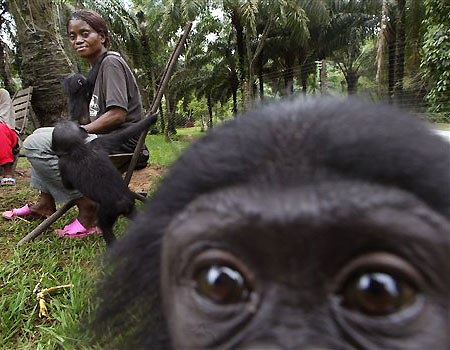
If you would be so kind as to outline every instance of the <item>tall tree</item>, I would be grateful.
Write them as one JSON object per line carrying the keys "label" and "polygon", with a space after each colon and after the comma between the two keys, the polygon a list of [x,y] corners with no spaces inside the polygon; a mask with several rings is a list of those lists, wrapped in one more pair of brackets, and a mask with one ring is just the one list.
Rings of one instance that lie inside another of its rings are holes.
{"label": "tall tree", "polygon": [[72,71],[72,64],[65,52],[62,44],[63,40],[56,24],[54,2],[49,0],[9,0],[8,6],[14,18],[17,30],[18,48],[20,55],[21,78],[24,86],[33,86],[33,107],[41,126],[50,126],[60,119],[66,108],[66,99],[63,92],[61,83],[66,75]]}
{"label": "tall tree", "polygon": [[[10,70],[10,60],[9,49],[4,40],[0,40],[0,78],[2,81],[4,86],[11,94],[15,92],[16,87],[13,81]],[[7,4],[5,0],[0,0],[0,32],[3,37],[12,36],[12,31],[11,29],[12,25],[8,11]]]}
{"label": "tall tree", "polygon": [[450,109],[449,105],[450,87],[450,19],[449,15],[450,11],[450,2],[438,0],[425,0],[426,14],[424,23],[427,30],[425,34],[424,42],[422,66],[424,71],[424,75],[428,83],[428,89],[427,100],[430,106],[431,111],[437,113],[433,120],[436,121],[450,123]]}
{"label": "tall tree", "polygon": [[403,96],[403,85],[405,65],[405,58],[406,36],[406,30],[405,26],[406,20],[406,0],[397,0],[397,7],[396,30],[396,58],[395,81],[395,92],[396,98],[399,102]]}
{"label": "tall tree", "polygon": [[378,24],[378,17],[375,16],[379,10],[377,6],[379,2],[374,0],[361,2],[349,0],[330,0],[331,19],[330,24],[322,40],[327,45],[325,49],[331,56],[343,73],[347,83],[348,94],[350,95],[356,92],[360,75],[359,70],[366,56],[363,50],[366,40],[375,35]]}

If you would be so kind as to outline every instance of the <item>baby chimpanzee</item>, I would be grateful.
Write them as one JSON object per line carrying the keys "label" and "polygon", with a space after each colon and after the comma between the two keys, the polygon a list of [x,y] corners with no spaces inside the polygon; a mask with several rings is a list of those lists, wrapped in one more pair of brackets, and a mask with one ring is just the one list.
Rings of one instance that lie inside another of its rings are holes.
{"label": "baby chimpanzee", "polygon": [[133,221],[130,232],[108,252],[108,273],[99,292],[101,307],[94,328],[102,349],[184,349],[294,350],[311,349],[347,350],[366,349],[450,349],[449,326],[450,168],[449,145],[418,120],[395,109],[354,100],[319,99],[313,100],[298,99],[264,106],[211,131],[187,149],[173,165],[145,208]]}
{"label": "baby chimpanzee", "polygon": [[117,133],[103,135],[88,143],[84,142],[87,136],[86,131],[75,122],[66,120],[58,122],[54,129],[52,139],[52,148],[59,158],[59,168],[64,186],[69,189],[76,189],[84,195],[99,204],[98,224],[103,232],[103,236],[107,244],[111,245],[114,241],[113,226],[119,215],[130,216],[134,210],[134,196],[124,182],[119,172],[109,158],[108,153],[111,150],[155,123],[157,119],[155,114]]}
{"label": "baby chimpanzee", "polygon": [[92,94],[93,84],[89,82],[89,80],[81,74],[77,73],[73,73],[68,75],[63,82],[63,88],[65,92],[69,97],[69,111],[70,119],[77,121],[82,125],[86,124],[90,122],[89,118],[88,105],[90,98]]}

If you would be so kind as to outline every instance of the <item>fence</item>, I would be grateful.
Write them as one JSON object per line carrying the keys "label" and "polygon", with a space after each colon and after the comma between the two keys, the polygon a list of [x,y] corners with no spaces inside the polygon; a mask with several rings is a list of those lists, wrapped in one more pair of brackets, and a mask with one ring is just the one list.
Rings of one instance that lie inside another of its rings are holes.
{"label": "fence", "polygon": [[[290,95],[325,96],[347,96],[351,94],[371,101],[391,104],[396,106],[431,122],[436,123],[450,124],[450,94],[438,102],[439,112],[435,112],[427,100],[427,89],[419,72],[406,72],[401,90],[393,86],[389,87],[387,75],[381,80],[381,84],[377,84],[376,77],[376,66],[358,70],[356,83],[349,87],[348,80],[337,64],[331,61],[317,61],[306,65],[292,67],[289,71],[282,69],[261,74],[256,79],[253,89],[254,100],[253,105]],[[232,104],[231,100],[224,104],[215,104],[210,112],[205,101],[201,107],[184,108],[181,101],[174,115],[176,127],[193,126],[200,126],[204,128],[210,126],[210,118],[208,114],[212,113],[213,126],[233,117]],[[239,90],[238,102],[243,100]],[[243,103],[238,103],[240,111]],[[262,86],[259,81],[263,81]]]}

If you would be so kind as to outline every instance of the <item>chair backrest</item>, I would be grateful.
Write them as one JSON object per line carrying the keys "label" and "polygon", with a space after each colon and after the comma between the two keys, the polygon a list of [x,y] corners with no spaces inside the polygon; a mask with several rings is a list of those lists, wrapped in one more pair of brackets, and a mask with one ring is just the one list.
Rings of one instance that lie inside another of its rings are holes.
{"label": "chair backrest", "polygon": [[21,135],[27,124],[28,116],[32,113],[31,100],[33,89],[32,85],[27,88],[16,92],[13,97],[12,101],[13,107],[15,114],[15,119],[16,123],[15,130]]}

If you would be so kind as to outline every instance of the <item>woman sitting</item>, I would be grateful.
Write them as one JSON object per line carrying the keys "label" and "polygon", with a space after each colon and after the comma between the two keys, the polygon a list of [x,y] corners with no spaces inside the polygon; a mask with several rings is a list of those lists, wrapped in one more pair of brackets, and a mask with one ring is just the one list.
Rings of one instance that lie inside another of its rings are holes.
{"label": "woman sitting", "polygon": [[[74,12],[70,15],[67,24],[67,31],[71,45],[76,54],[87,61],[92,66],[100,62],[98,73],[89,106],[89,123],[83,126],[89,134],[87,140],[91,141],[101,134],[115,132],[142,119],[142,106],[140,93],[134,76],[128,65],[119,54],[106,51],[110,43],[108,29],[104,19],[94,11],[83,9]],[[62,229],[54,232],[61,237],[81,237],[98,232],[95,223],[97,215],[97,204],[77,191],[66,189],[63,185],[58,167],[58,158],[51,147],[53,127],[46,127],[38,129],[24,141],[24,148],[32,169],[31,186],[41,191],[40,196],[37,203],[8,211],[2,214],[4,218],[9,219],[16,217],[47,217],[56,211],[56,202],[67,202],[74,199],[79,211],[77,219]],[[127,153],[134,150],[138,142],[138,138],[129,140],[113,153]]]}

